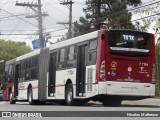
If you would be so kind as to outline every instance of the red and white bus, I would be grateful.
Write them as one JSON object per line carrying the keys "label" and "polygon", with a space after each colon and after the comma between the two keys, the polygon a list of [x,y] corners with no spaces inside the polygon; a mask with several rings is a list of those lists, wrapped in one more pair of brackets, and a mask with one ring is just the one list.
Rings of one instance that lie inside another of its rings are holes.
{"label": "red and white bus", "polygon": [[106,29],[89,33],[84,35],[60,42],[56,43],[49,47],[39,50],[37,50],[19,57],[15,58],[14,75],[14,85],[10,86],[6,89],[11,89],[12,93],[11,96],[10,103],[14,103],[17,101],[29,101],[29,104],[35,104],[39,102],[58,101],[64,101],[67,105],[82,104],[90,100],[93,100],[102,102],[104,106],[120,106],[123,99],[124,100],[137,100],[155,96],[155,50],[154,35],[149,33],[127,30],[104,30]]}

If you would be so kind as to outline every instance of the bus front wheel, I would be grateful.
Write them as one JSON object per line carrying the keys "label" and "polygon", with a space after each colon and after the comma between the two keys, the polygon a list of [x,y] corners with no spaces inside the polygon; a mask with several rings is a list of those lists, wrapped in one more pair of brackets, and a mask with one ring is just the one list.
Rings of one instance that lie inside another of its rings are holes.
{"label": "bus front wheel", "polygon": [[73,105],[74,101],[73,96],[73,87],[71,83],[69,83],[66,88],[65,95],[65,97],[66,105],[70,105],[69,106]]}

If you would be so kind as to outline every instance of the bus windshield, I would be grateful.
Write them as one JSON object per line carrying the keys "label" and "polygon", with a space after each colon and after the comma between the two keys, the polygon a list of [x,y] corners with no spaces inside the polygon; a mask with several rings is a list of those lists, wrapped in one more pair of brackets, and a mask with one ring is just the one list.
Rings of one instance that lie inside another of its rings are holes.
{"label": "bus windshield", "polygon": [[141,55],[139,56],[145,55],[145,56],[149,54],[150,46],[150,35],[145,33],[135,32],[117,32],[113,31],[115,32],[110,32],[109,35],[109,42],[110,52],[113,54],[119,55],[132,56],[137,56]]}

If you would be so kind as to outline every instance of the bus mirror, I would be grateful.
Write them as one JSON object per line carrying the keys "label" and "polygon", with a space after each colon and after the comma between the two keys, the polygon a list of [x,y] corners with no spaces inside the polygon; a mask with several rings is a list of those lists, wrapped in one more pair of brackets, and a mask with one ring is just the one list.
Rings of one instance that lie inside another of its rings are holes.
{"label": "bus mirror", "polygon": [[103,33],[101,36],[101,40],[104,40],[105,39],[105,35]]}

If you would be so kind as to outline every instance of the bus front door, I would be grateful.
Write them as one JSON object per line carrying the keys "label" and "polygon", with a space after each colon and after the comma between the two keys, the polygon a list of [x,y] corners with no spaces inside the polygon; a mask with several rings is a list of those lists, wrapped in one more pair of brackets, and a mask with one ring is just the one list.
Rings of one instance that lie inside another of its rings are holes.
{"label": "bus front door", "polygon": [[55,84],[56,70],[56,57],[57,53],[52,53],[50,56],[50,63],[49,67],[50,65],[49,72],[49,76],[48,89],[48,96],[55,96]]}
{"label": "bus front door", "polygon": [[77,54],[78,52],[77,57],[77,75],[76,75],[77,77],[76,80],[77,78],[76,83],[76,96],[84,96],[85,90],[85,79],[86,65],[86,61],[87,49],[87,45],[80,45],[82,46],[78,46],[78,49]]}
{"label": "bus front door", "polygon": [[15,73],[14,86],[14,97],[15,99],[18,95],[18,84],[20,77],[20,64],[17,64],[15,67]]}

